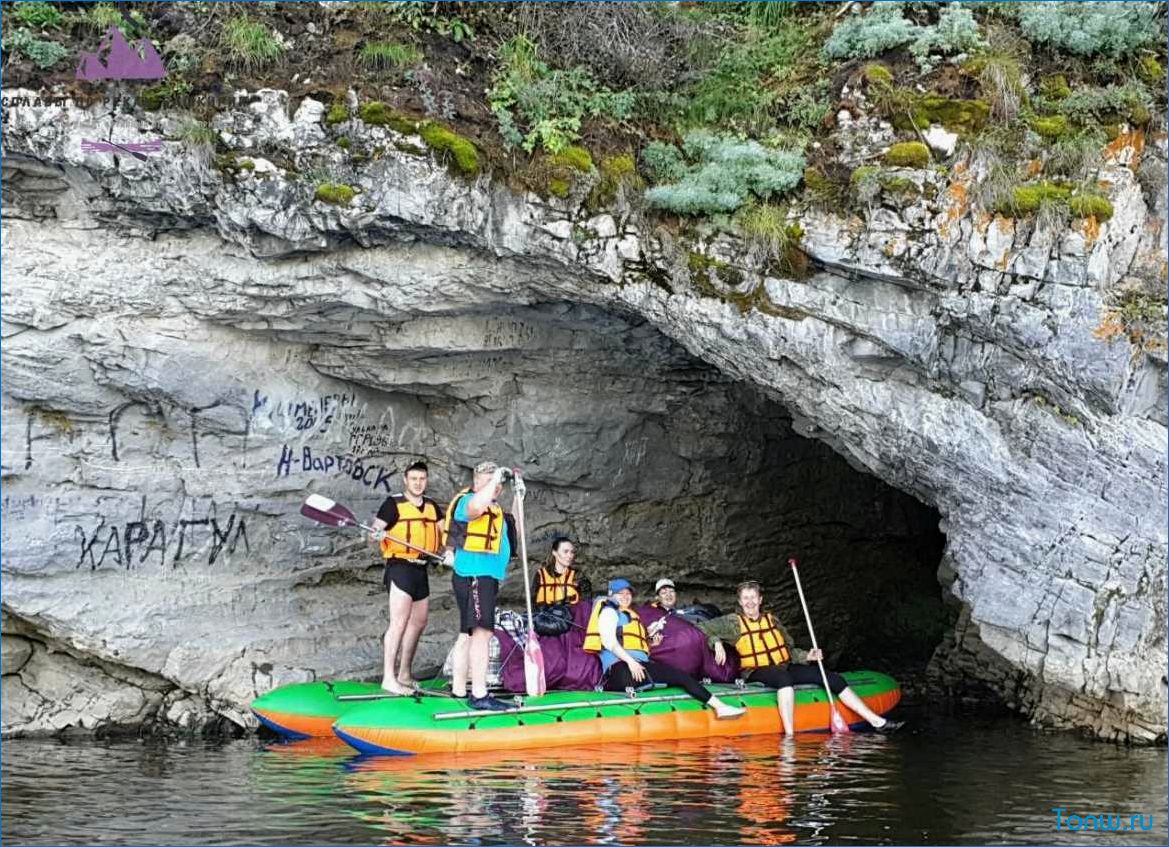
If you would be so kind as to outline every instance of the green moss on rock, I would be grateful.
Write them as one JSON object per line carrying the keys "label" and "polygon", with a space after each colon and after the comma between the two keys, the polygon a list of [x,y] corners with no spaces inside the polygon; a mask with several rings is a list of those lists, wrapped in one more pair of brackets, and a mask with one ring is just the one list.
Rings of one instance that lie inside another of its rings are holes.
{"label": "green moss on rock", "polygon": [[452,168],[458,173],[467,176],[476,176],[480,170],[479,152],[471,141],[446,127],[434,122],[427,122],[419,127],[418,133],[432,150],[449,155]]}
{"label": "green moss on rock", "polygon": [[893,167],[922,168],[929,164],[930,156],[928,147],[920,141],[912,141],[898,143],[891,146],[882,159],[885,164]]}
{"label": "green moss on rock", "polygon": [[986,101],[980,100],[951,99],[938,94],[927,94],[910,100],[908,110],[899,110],[893,114],[892,121],[895,127],[901,130],[923,129],[932,123],[941,124],[951,131],[966,135],[976,132],[985,126],[989,118],[990,108]]}
{"label": "green moss on rock", "polygon": [[644,182],[636,171],[636,164],[632,154],[622,154],[603,158],[598,167],[600,178],[590,193],[586,201],[588,209],[595,211],[611,206],[616,199],[619,190],[623,185],[639,191],[644,188]]}
{"label": "green moss on rock", "polygon": [[594,168],[593,159],[587,149],[574,145],[570,145],[551,157],[552,164],[571,168],[582,173],[591,173]]}
{"label": "green moss on rock", "polygon": [[862,76],[866,83],[870,85],[887,86],[892,86],[894,82],[894,77],[891,71],[881,64],[873,63],[866,66],[862,72]]}
{"label": "green moss on rock", "polygon": [[418,122],[401,113],[397,112],[382,101],[371,101],[361,105],[358,110],[358,115],[364,123],[375,126],[386,126],[395,131],[404,134],[414,134],[418,132]]}
{"label": "green moss on rock", "polygon": [[888,192],[916,196],[921,195],[921,190],[916,183],[907,178],[899,176],[887,174],[882,174],[877,178],[882,189]]}
{"label": "green moss on rock", "polygon": [[1071,188],[1067,186],[1045,181],[1037,183],[1015,187],[1008,198],[998,203],[994,209],[997,213],[1010,217],[1014,217],[1035,213],[1046,203],[1066,203],[1071,195]]}
{"label": "green moss on rock", "polygon": [[1165,72],[1161,64],[1154,56],[1148,55],[1143,55],[1139,61],[1137,66],[1138,74],[1145,82],[1156,84],[1162,82]]}
{"label": "green moss on rock", "polygon": [[1030,119],[1029,124],[1035,132],[1048,141],[1054,141],[1067,136],[1069,129],[1068,121],[1062,114],[1050,116],[1034,117]]}
{"label": "green moss on rock", "polygon": [[350,139],[346,136],[341,136],[337,141],[337,146],[345,150],[349,150],[351,146]]}
{"label": "green moss on rock", "polygon": [[710,289],[710,277],[711,273],[725,285],[732,287],[739,287],[743,281],[743,276],[741,272],[726,262],[706,255],[697,251],[690,251],[688,258],[688,267],[691,273],[692,280],[701,288],[704,283]]}
{"label": "green moss on rock", "polygon": [[1088,194],[1073,196],[1068,201],[1069,208],[1075,216],[1081,218],[1093,217],[1102,222],[1110,219],[1114,213],[1114,208],[1110,201],[1099,195]]}
{"label": "green moss on rock", "polygon": [[1043,79],[1040,85],[1040,91],[1046,97],[1053,100],[1061,100],[1071,95],[1072,91],[1067,81],[1066,77],[1062,74],[1054,74]]}
{"label": "green moss on rock", "polygon": [[314,194],[315,200],[336,205],[348,205],[356,194],[355,188],[347,185],[334,183],[323,183],[317,186]]}
{"label": "green moss on rock", "polygon": [[880,172],[880,168],[874,166],[864,165],[853,170],[850,176],[850,184],[856,186],[870,179]]}
{"label": "green moss on rock", "polygon": [[562,199],[567,198],[571,191],[571,182],[566,179],[553,177],[548,180],[547,187],[548,192],[552,195]]}
{"label": "green moss on rock", "polygon": [[330,126],[336,125],[344,122],[348,120],[350,115],[349,110],[343,103],[333,103],[326,114],[325,123]]}

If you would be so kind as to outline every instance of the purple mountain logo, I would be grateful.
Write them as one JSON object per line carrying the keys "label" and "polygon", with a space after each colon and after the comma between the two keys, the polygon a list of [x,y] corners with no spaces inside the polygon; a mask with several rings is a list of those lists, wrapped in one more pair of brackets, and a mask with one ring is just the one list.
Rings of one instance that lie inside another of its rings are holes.
{"label": "purple mountain logo", "polygon": [[145,36],[131,46],[117,26],[111,26],[94,52],[83,52],[75,74],[76,78],[91,81],[105,80],[158,79],[165,77],[166,70],[160,57],[151,42]]}

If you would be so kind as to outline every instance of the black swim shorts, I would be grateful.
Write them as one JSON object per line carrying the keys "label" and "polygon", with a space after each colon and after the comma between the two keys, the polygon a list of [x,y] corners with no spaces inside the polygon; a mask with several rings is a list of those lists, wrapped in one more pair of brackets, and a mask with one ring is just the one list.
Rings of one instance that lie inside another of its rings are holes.
{"label": "black swim shorts", "polygon": [[429,596],[429,586],[427,570],[425,564],[417,564],[401,559],[391,558],[386,561],[383,581],[387,591],[390,590],[391,583],[410,596],[413,601],[419,601],[425,599]]}
{"label": "black swim shorts", "polygon": [[498,580],[489,576],[468,577],[452,574],[452,587],[460,615],[460,632],[470,634],[476,627],[493,631],[498,587]]}

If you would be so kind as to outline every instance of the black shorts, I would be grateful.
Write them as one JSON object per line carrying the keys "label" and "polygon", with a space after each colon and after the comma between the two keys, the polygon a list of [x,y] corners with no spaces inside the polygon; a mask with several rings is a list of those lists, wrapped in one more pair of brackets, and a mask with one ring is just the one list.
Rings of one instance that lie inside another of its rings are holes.
{"label": "black shorts", "polygon": [[[823,680],[816,665],[791,663],[781,666],[769,666],[753,670],[746,676],[748,682],[759,682],[777,689],[799,685],[812,685],[823,686]],[[839,695],[847,686],[847,682],[836,672],[826,672],[830,689],[834,695]]]}
{"label": "black shorts", "polygon": [[470,634],[476,627],[493,631],[498,587],[498,580],[488,576],[468,577],[452,574],[452,586],[460,616],[460,632]]}
{"label": "black shorts", "polygon": [[429,597],[429,586],[427,570],[425,564],[415,564],[406,560],[392,558],[386,560],[383,580],[386,590],[390,590],[391,583],[410,596],[413,601],[419,601]]}

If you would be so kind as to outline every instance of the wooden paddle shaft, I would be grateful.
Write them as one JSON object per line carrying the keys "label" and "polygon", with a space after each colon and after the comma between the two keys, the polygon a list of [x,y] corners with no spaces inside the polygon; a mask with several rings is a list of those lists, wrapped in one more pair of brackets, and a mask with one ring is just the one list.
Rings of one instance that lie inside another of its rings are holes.
{"label": "wooden paddle shaft", "polygon": [[[788,559],[790,564],[808,629],[813,649],[819,650],[806,601],[803,593],[796,560]],[[833,696],[822,660],[818,659],[817,664],[819,668],[831,711],[835,716],[835,705]]]}

